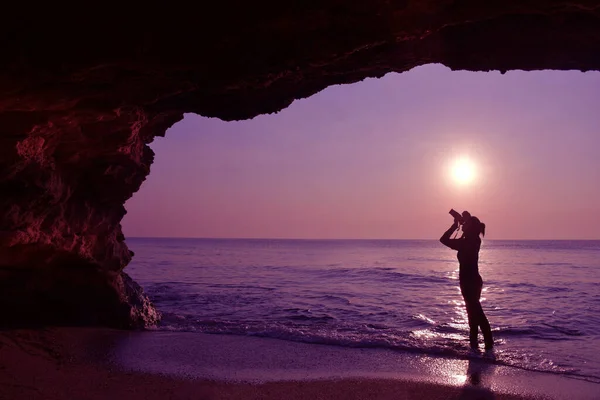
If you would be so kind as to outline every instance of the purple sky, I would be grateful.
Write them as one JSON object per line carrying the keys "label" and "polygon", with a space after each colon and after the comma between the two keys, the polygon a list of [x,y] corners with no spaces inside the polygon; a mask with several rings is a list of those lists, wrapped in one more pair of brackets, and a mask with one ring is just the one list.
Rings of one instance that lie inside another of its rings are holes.
{"label": "purple sky", "polygon": [[[150,146],[157,152],[151,175],[126,206],[128,213],[123,223],[126,236],[185,237],[302,238],[437,238],[452,222],[448,209],[468,210],[486,223],[490,239],[600,239],[600,72],[558,71],[491,73],[453,72],[440,65],[427,65],[403,74],[389,74],[381,79],[369,79],[356,84],[330,87],[308,99],[297,101],[278,114],[261,116],[249,121],[229,122],[189,115]],[[456,156],[467,155],[477,166],[478,179],[471,186],[460,186],[448,177],[448,165]]]}

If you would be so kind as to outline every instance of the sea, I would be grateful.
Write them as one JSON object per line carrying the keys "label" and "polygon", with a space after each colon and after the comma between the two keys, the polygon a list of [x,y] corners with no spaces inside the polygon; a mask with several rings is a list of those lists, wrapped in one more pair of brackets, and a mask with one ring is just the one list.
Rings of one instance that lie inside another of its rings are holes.
{"label": "sea", "polygon": [[[129,238],[126,243],[136,254],[126,271],[141,285],[164,316],[157,330],[263,337],[314,344],[364,348],[380,348],[433,356],[458,358],[481,357],[469,351],[467,318],[459,287],[457,253],[432,240],[320,240],[215,239]],[[484,355],[489,362],[527,370],[549,372],[600,384],[600,241],[503,241],[483,240],[479,267],[484,283],[481,301],[492,327],[497,347],[492,355]]]}

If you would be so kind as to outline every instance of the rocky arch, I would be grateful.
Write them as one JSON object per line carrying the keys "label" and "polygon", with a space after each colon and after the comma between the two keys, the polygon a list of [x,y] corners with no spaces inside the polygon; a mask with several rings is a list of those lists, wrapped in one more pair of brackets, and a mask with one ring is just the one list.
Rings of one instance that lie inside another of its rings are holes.
{"label": "rocky arch", "polygon": [[137,285],[122,272],[133,256],[126,246],[119,222],[125,213],[124,202],[137,191],[149,172],[154,155],[148,144],[188,112],[232,120],[275,112],[330,85],[349,83],[434,62],[456,69],[481,70],[600,69],[600,0],[532,0],[520,1],[428,0],[293,1],[289,2],[224,0],[192,10],[184,3],[170,2],[163,5],[113,6],[107,4],[90,9],[61,8],[55,4],[21,9],[13,5],[4,10],[9,17],[0,28],[0,194],[0,302],[3,313],[2,323],[89,323],[123,327],[143,326],[154,323],[158,316]]}

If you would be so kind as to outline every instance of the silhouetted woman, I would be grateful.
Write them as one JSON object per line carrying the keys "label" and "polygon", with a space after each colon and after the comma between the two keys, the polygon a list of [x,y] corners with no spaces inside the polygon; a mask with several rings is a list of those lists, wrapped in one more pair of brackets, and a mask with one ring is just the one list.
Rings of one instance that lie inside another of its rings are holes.
{"label": "silhouetted woman", "polygon": [[477,217],[471,216],[468,212],[464,212],[463,215],[464,220],[462,237],[458,239],[451,239],[451,235],[457,230],[459,225],[456,219],[453,225],[440,237],[440,242],[454,250],[458,251],[460,289],[465,302],[470,330],[470,345],[472,349],[478,349],[478,329],[480,326],[484,337],[485,350],[493,349],[493,340],[490,325],[480,303],[480,299],[482,288],[482,280],[478,270],[478,259],[481,242],[480,235],[485,235],[485,225]]}

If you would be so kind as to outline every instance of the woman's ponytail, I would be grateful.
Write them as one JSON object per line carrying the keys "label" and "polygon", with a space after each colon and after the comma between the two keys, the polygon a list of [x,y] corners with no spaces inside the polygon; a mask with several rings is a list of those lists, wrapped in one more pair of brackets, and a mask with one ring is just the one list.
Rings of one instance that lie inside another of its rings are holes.
{"label": "woman's ponytail", "polygon": [[481,228],[481,235],[485,236],[485,231],[486,225],[483,223],[480,224]]}

